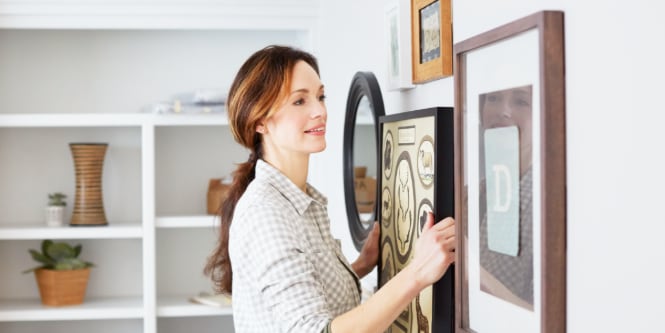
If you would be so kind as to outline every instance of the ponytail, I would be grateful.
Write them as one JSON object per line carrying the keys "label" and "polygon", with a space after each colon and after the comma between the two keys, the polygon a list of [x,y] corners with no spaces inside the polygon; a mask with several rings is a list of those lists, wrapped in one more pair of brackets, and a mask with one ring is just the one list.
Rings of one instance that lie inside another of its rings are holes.
{"label": "ponytail", "polygon": [[230,228],[236,204],[244,193],[250,183],[255,177],[255,170],[260,151],[260,145],[257,145],[257,151],[251,153],[247,162],[240,163],[233,173],[233,181],[227,193],[226,197],[221,204],[217,215],[220,216],[221,223],[220,227],[218,245],[204,268],[204,273],[210,276],[213,281],[216,291],[222,293],[231,294],[232,290],[232,271],[230,257],[228,249],[229,235]]}

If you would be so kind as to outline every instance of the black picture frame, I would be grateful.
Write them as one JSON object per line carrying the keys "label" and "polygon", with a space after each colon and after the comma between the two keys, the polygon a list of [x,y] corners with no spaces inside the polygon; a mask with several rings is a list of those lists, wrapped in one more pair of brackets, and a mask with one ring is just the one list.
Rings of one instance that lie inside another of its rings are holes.
{"label": "black picture frame", "polygon": [[[437,221],[454,214],[454,156],[453,107],[434,107],[380,117],[379,122],[381,167],[379,179],[379,196],[381,208],[378,213],[381,229],[378,270],[378,284],[379,288],[408,264],[413,253],[406,246],[412,247],[424,223],[423,216],[428,210],[428,203]],[[430,292],[426,289],[421,295],[431,295],[431,303],[427,300],[421,301],[419,295],[393,324],[402,331],[411,332],[420,332],[419,318],[429,318],[427,331],[450,333],[454,332],[455,322],[454,268],[452,265],[441,279],[431,287]],[[408,194],[406,201],[401,193],[414,193],[412,202]],[[415,302],[431,304],[430,310]],[[402,240],[399,234],[403,234],[406,229],[406,239]],[[407,227],[400,229],[400,225]]]}
{"label": "black picture frame", "polygon": [[[349,90],[347,101],[344,127],[343,146],[343,174],[345,198],[345,203],[350,233],[353,243],[357,250],[361,250],[373,224],[361,221],[358,207],[356,203],[354,164],[355,143],[356,135],[356,125],[360,121],[358,111],[361,100],[367,97],[370,107],[370,120],[373,124],[375,146],[367,148],[376,154],[375,170],[377,175],[379,166],[378,144],[379,140],[378,127],[378,119],[385,114],[383,99],[378,81],[372,72],[360,71],[353,76]],[[376,221],[377,211],[375,204],[368,221]],[[378,195],[378,184],[375,191]]]}

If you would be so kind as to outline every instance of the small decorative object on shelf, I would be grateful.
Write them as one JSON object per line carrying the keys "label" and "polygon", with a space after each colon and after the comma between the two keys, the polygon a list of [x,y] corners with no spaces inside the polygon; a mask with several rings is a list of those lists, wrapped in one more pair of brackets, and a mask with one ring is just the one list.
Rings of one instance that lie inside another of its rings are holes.
{"label": "small decorative object on shelf", "polygon": [[209,180],[209,185],[207,195],[207,213],[211,215],[219,214],[222,202],[226,198],[228,191],[230,187],[230,183],[226,183],[223,178],[214,178]]}
{"label": "small decorative object on shelf", "polygon": [[84,299],[90,272],[90,268],[94,264],[82,260],[78,258],[81,252],[82,247],[80,244],[73,247],[66,243],[62,242],[54,242],[51,240],[44,240],[41,244],[41,252],[30,248],[29,252],[34,260],[41,263],[42,265],[22,272],[27,273],[34,271],[40,293],[42,304],[52,306],[58,306],[82,304]]}
{"label": "small decorative object on shelf", "polygon": [[231,296],[226,294],[211,294],[206,292],[202,292],[195,296],[189,298],[189,302],[196,303],[210,306],[219,307],[227,307],[231,306]]}
{"label": "small decorative object on shelf", "polygon": [[48,202],[48,207],[46,207],[46,222],[47,226],[57,227],[63,225],[64,217],[64,209],[66,205],[65,199],[67,195],[58,192],[48,194],[49,201]]}
{"label": "small decorative object on shelf", "polygon": [[355,198],[358,209],[358,213],[371,213],[373,212],[376,199],[376,178],[366,176],[367,167],[363,166],[354,166],[354,180]]}
{"label": "small decorative object on shelf", "polygon": [[70,225],[108,225],[104,210],[102,192],[102,174],[104,159],[108,144],[106,143],[70,143],[69,145],[74,160],[76,180],[76,190],[75,201]]}

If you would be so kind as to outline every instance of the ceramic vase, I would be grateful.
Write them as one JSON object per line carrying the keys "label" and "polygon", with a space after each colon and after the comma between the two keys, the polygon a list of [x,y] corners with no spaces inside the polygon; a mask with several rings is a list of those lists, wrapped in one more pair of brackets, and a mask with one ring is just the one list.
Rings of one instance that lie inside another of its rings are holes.
{"label": "ceramic vase", "polygon": [[102,183],[102,174],[105,155],[108,145],[105,143],[69,143],[70,148],[74,162],[76,179],[76,190],[71,221],[70,225],[76,226],[81,225],[89,226],[96,225],[106,225],[108,224],[105,214],[103,202]]}

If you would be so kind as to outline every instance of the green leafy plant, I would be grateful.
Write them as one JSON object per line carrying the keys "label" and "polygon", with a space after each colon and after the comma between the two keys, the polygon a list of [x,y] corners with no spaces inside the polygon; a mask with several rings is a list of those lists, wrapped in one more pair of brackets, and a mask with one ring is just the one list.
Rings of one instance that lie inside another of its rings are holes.
{"label": "green leafy plant", "polygon": [[82,249],[82,245],[79,244],[73,247],[66,243],[62,242],[54,242],[51,240],[44,240],[41,244],[41,252],[30,248],[29,252],[34,260],[41,263],[42,265],[27,270],[22,273],[28,273],[38,269],[61,270],[71,270],[82,269],[94,266],[94,264],[82,260],[78,258]]}
{"label": "green leafy plant", "polygon": [[48,200],[48,205],[51,206],[66,206],[66,202],[65,201],[66,195],[60,192],[54,192],[56,193],[52,193],[48,194],[49,202]]}

